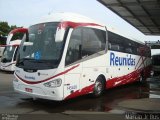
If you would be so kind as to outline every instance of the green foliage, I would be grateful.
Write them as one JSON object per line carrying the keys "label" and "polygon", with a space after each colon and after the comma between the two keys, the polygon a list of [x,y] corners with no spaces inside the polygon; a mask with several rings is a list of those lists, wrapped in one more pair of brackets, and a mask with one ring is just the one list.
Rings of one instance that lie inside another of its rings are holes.
{"label": "green foliage", "polygon": [[0,32],[2,35],[3,36],[7,36],[10,30],[10,25],[9,27],[8,22],[0,22]]}
{"label": "green foliage", "polygon": [[0,36],[0,45],[5,45],[6,43],[7,38],[2,36]]}
{"label": "green foliage", "polygon": [[15,25],[13,25],[9,26],[8,22],[1,22],[0,20],[0,35],[3,36],[7,36],[10,31],[16,28],[19,28]]}
{"label": "green foliage", "polygon": [[18,27],[15,25],[11,25],[10,30],[10,31]]}

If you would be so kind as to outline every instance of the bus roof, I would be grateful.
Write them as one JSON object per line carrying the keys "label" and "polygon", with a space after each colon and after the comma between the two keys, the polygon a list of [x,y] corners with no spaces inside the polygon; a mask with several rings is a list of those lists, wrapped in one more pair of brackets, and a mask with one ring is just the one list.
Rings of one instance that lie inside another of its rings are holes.
{"label": "bus roof", "polygon": [[53,13],[45,16],[36,23],[36,24],[48,22],[60,22],[67,21],[81,23],[90,23],[97,24],[104,27],[106,26],[107,28],[107,30],[108,30],[114,33],[129,39],[133,41],[137,42],[144,45],[144,43],[138,40],[134,39],[129,36],[124,35],[120,32],[112,28],[110,28],[105,25],[105,24],[102,23],[97,21],[85,16],[78,14],[66,12],[61,12],[57,13]]}
{"label": "bus roof", "polygon": [[68,21],[72,22],[87,23],[93,23],[98,24],[102,26],[106,26],[105,25],[88,17],[81,15],[73,13],[65,12],[61,12],[59,13],[53,13],[46,16],[45,16],[41,19],[40,20],[38,23],[51,22],[59,22]]}

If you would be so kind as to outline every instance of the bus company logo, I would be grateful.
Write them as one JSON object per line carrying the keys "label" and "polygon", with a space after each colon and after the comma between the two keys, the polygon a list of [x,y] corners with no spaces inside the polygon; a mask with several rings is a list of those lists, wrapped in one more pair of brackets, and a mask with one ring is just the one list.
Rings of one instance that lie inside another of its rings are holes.
{"label": "bus company logo", "polygon": [[135,61],[134,57],[133,59],[131,55],[127,55],[126,57],[120,57],[116,55],[114,54],[116,53],[110,52],[110,65],[113,66],[135,66]]}
{"label": "bus company logo", "polygon": [[35,77],[31,76],[27,76],[25,75],[26,80],[27,79],[30,79],[35,80]]}

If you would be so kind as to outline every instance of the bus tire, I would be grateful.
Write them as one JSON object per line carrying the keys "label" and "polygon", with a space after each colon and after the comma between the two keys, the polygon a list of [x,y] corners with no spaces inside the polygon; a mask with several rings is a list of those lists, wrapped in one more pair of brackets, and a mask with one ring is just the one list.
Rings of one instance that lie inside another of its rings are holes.
{"label": "bus tire", "polygon": [[94,97],[98,97],[102,95],[104,93],[105,87],[105,81],[100,77],[98,77],[94,85],[93,95]]}

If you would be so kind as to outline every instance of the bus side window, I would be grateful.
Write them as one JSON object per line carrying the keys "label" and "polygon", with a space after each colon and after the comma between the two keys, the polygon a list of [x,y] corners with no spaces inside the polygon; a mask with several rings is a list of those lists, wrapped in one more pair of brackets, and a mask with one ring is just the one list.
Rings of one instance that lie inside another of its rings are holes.
{"label": "bus side window", "polygon": [[82,45],[82,57],[88,56],[99,52],[105,50],[106,44],[106,32],[104,31],[92,28],[83,28],[82,32],[83,30]]}
{"label": "bus side window", "polygon": [[120,49],[119,45],[113,44],[111,46],[111,50],[117,51],[121,50]]}
{"label": "bus side window", "polygon": [[123,37],[109,31],[108,33],[109,45],[109,50],[117,51],[121,52],[124,52],[125,47],[124,46],[124,38]]}
{"label": "bus side window", "polygon": [[82,48],[81,37],[81,28],[76,28],[78,29],[73,30],[73,32],[72,32],[68,47],[68,48],[65,61],[65,65],[68,65],[81,59],[81,52]]}
{"label": "bus side window", "polygon": [[131,54],[132,53],[132,49],[131,48],[127,48],[125,49],[126,53],[130,53]]}

